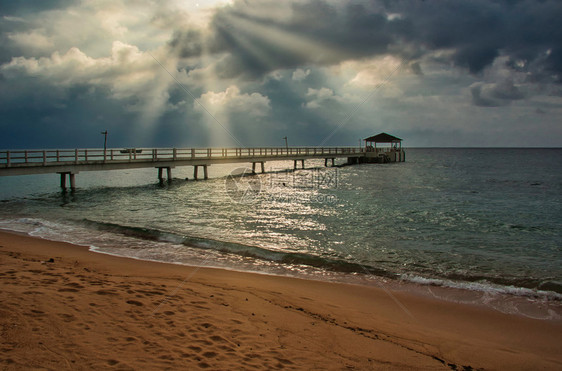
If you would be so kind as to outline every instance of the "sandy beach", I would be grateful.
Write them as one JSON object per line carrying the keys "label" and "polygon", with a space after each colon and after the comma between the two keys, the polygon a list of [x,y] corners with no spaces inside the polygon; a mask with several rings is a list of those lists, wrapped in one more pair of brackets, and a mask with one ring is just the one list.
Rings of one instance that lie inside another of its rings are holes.
{"label": "sandy beach", "polygon": [[389,293],[379,288],[367,287],[148,262],[93,253],[84,247],[38,239],[0,231],[0,369],[198,369],[335,369],[562,369],[562,322],[535,320],[497,312],[487,308],[439,301],[404,292]]}

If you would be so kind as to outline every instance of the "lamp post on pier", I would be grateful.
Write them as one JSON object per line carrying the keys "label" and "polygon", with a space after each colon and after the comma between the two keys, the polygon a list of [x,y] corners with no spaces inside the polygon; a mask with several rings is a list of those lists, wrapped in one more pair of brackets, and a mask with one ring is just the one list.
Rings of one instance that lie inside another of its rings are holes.
{"label": "lamp post on pier", "polygon": [[108,131],[106,130],[100,133],[103,135],[104,135],[104,161],[106,161],[106,155],[107,143],[107,139]]}
{"label": "lamp post on pier", "polygon": [[289,154],[288,151],[288,139],[286,135],[285,137],[281,138],[285,140],[286,148],[287,152],[287,156]]}

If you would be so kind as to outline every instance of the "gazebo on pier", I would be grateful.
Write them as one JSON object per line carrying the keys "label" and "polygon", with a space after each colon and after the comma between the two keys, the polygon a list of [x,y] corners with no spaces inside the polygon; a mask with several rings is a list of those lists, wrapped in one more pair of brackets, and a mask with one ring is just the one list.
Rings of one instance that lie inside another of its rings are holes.
{"label": "gazebo on pier", "polygon": [[[402,147],[402,139],[384,132],[364,139],[367,162],[405,162],[405,153]],[[377,149],[377,144],[388,144],[391,146],[379,146]]]}
{"label": "gazebo on pier", "polygon": [[396,149],[402,149],[401,145],[402,139],[389,134],[383,132],[377,135],[375,135],[365,139],[367,151],[369,151],[369,148],[373,148],[376,152],[377,147],[377,143],[390,143],[392,148],[393,147]]}

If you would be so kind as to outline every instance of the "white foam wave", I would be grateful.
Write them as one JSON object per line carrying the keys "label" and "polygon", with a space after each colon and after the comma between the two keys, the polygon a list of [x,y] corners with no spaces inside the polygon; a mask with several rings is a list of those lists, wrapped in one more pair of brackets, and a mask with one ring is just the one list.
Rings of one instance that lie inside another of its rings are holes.
{"label": "white foam wave", "polygon": [[489,282],[483,281],[477,282],[455,281],[445,279],[429,278],[408,274],[402,274],[399,279],[406,281],[422,285],[436,286],[482,292],[493,294],[504,294],[534,298],[554,300],[562,301],[562,295],[551,291],[538,290],[513,286],[507,286],[499,285]]}

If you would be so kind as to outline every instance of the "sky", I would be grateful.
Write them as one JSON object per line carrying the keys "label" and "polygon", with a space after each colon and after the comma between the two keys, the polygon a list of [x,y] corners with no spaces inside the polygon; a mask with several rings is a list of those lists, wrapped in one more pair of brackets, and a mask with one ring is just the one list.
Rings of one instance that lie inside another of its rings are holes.
{"label": "sky", "polygon": [[108,147],[235,147],[285,146],[284,136],[292,146],[358,146],[360,139],[384,132],[403,138],[405,147],[562,147],[562,2],[558,0],[376,0],[366,1],[304,0],[48,0],[0,1],[0,149],[103,148],[103,131],[108,130]]}

